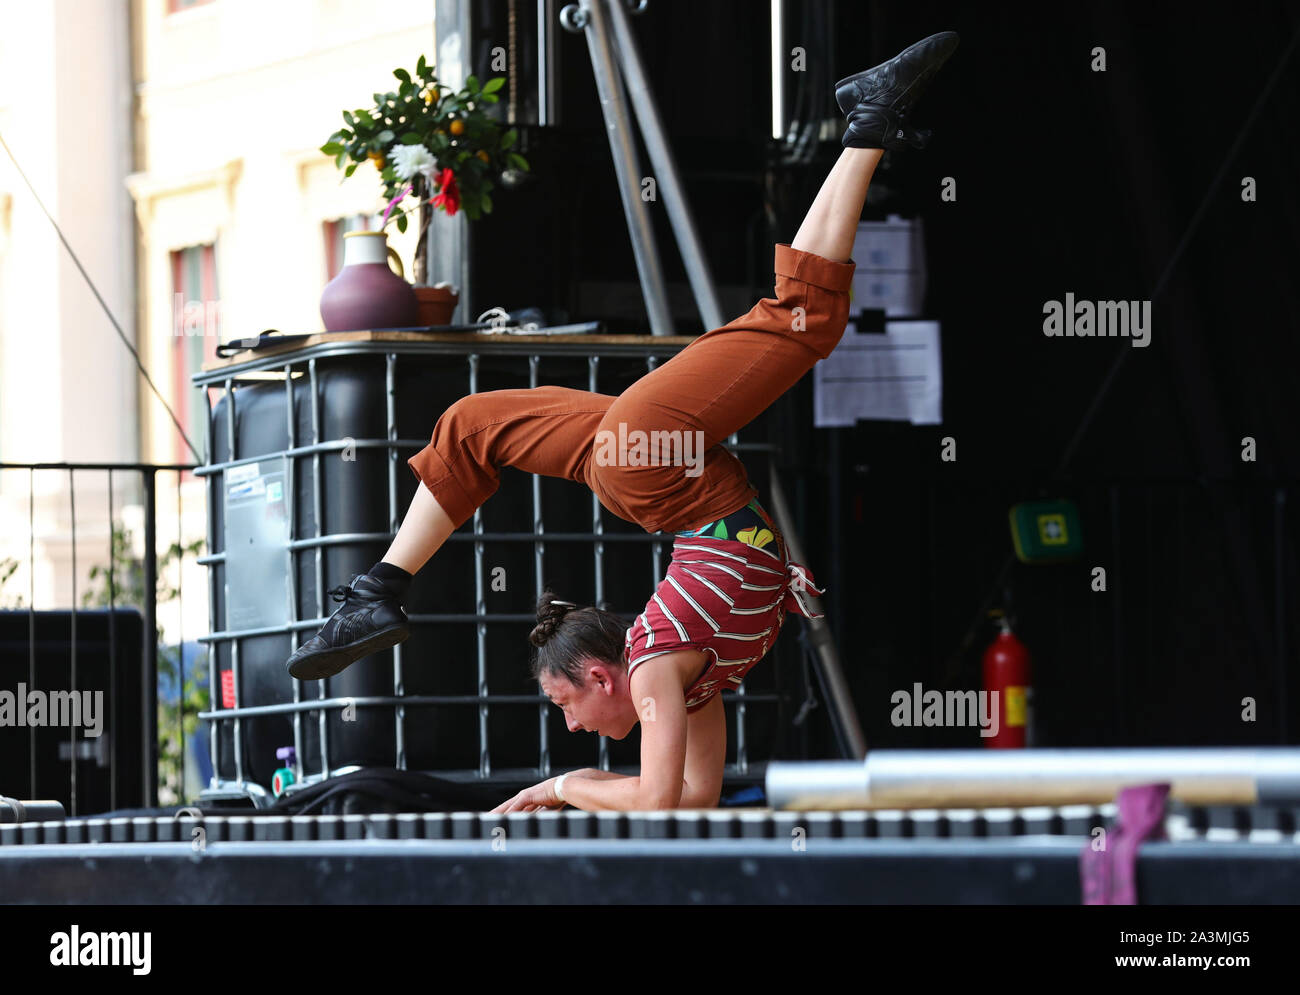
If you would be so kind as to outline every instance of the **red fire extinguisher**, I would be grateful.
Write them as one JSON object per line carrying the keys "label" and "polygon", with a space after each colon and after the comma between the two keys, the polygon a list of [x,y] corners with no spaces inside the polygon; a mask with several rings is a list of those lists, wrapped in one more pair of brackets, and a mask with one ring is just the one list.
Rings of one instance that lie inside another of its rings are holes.
{"label": "red fire extinguisher", "polygon": [[983,654],[983,686],[989,697],[989,714],[996,701],[997,730],[994,735],[983,737],[984,746],[992,748],[1023,748],[1031,744],[1032,704],[1031,670],[1029,652],[1013,631],[1007,618],[1001,610],[993,610],[989,614],[997,619],[1000,629]]}

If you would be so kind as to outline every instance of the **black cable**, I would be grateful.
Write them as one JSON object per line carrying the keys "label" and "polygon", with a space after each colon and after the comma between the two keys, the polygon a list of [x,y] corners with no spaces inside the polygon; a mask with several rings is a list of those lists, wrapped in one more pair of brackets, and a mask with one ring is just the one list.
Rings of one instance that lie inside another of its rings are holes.
{"label": "black cable", "polygon": [[47,209],[0,133],[0,143],[39,206],[53,227],[66,250],[128,350],[131,354],[141,375],[167,412],[176,428],[199,463],[204,462],[196,448],[188,437],[172,409],[162,397],[141,361],[138,353],[127,337],[67,240],[58,224]]}
{"label": "black cable", "polygon": [[[1213,196],[1276,84],[1300,38],[1300,26],[1298,26],[1213,178],[1168,263],[1163,270],[1149,299],[1153,302],[1164,290],[1173,271],[1205,214]],[[1076,450],[1132,349],[1121,348],[1089,405],[1049,480],[1057,481],[1065,471]],[[985,596],[965,634],[957,652],[948,662],[947,680],[954,677],[992,602],[1003,585],[1015,557],[1014,553],[1007,553],[996,579]]]}

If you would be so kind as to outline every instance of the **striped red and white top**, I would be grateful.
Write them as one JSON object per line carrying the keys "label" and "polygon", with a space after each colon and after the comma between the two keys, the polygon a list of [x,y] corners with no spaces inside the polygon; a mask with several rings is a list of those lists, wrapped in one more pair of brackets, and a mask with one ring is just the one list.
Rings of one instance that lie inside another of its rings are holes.
{"label": "striped red and white top", "polygon": [[807,603],[807,593],[823,595],[805,566],[790,562],[783,542],[778,535],[775,552],[742,542],[702,536],[678,537],[663,581],[627,633],[626,642],[629,677],[636,667],[652,658],[686,649],[704,650],[712,657],[707,667],[685,691],[688,714],[699,709],[724,689],[739,687],[745,675],[764,657],[777,638],[788,610],[809,618],[821,618]]}

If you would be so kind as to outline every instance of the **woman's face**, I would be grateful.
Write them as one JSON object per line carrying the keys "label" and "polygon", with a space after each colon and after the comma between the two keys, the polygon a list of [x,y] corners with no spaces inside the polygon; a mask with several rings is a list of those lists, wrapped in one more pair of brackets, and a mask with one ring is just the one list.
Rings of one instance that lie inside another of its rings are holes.
{"label": "woman's face", "polygon": [[563,710],[569,732],[591,732],[620,740],[627,736],[638,720],[629,692],[626,672],[621,668],[601,661],[589,660],[584,665],[584,684],[576,687],[566,676],[554,677],[545,673],[539,680],[542,693]]}

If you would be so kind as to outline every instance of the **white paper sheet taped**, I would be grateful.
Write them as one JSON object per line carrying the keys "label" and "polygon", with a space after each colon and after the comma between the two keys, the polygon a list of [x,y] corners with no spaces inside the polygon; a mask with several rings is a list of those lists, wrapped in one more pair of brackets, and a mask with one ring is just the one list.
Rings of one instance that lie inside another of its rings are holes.
{"label": "white paper sheet taped", "polygon": [[857,227],[852,257],[856,265],[851,287],[851,315],[866,309],[884,310],[888,317],[912,317],[924,313],[922,306],[926,288],[926,275],[923,232],[921,219],[905,219],[897,215],[889,215],[885,221],[861,221]]}
{"label": "white paper sheet taped", "polygon": [[902,420],[917,424],[940,424],[942,411],[942,385],[939,322],[924,320],[886,320],[885,334],[859,333],[851,321],[835,350],[813,368],[815,427],[851,426],[859,419]]}

